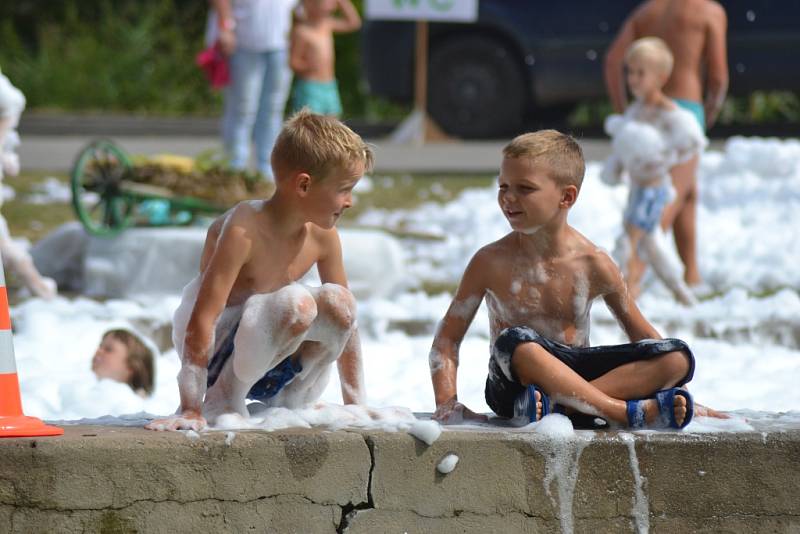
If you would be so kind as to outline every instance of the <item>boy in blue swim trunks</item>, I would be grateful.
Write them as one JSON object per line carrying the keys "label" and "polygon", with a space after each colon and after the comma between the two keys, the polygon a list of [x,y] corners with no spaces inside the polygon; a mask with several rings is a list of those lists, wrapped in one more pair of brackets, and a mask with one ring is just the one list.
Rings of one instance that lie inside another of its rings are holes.
{"label": "boy in blue swim trunks", "polygon": [[[566,216],[578,197],[585,169],[582,151],[573,138],[551,129],[519,136],[506,145],[498,182],[498,203],[513,230],[508,235],[480,249],[471,259],[448,311],[440,323],[430,352],[430,367],[436,403],[434,418],[444,423],[487,419],[459,403],[457,393],[458,348],[483,299],[487,301],[490,325],[491,350],[485,400],[496,414],[528,422],[540,419],[556,406],[597,417],[628,427],[684,427],[696,412],[706,414],[681,387],[693,377],[694,357],[684,341],[663,338],[643,316],[629,294],[619,269],[611,258],[568,224]],[[590,308],[594,300],[603,298],[630,339],[631,344],[603,347],[589,347]]]}
{"label": "boy in blue swim trunks", "polygon": [[[173,322],[173,341],[183,363],[178,376],[181,404],[177,414],[150,422],[146,427],[157,430],[201,429],[225,413],[248,417],[247,399],[256,400],[267,406],[301,407],[317,400],[324,390],[333,363],[337,363],[344,403],[364,403],[365,397],[359,339],[355,322],[355,301],[347,286],[339,238],[335,225],[344,210],[352,205],[352,188],[372,165],[372,152],[362,139],[336,119],[303,111],[288,120],[276,141],[271,160],[276,179],[276,190],[271,199],[241,202],[213,222],[208,231],[198,276],[187,285]],[[313,289],[296,283],[315,263],[323,286]]]}
{"label": "boy in blue swim trunks", "polygon": [[[338,116],[342,114],[342,109],[335,74],[335,60],[333,34],[353,32],[360,28],[361,20],[356,9],[349,0],[303,0],[301,12],[295,17],[290,44],[290,66],[295,74],[295,78],[291,96],[291,109],[296,111],[306,107],[317,113]],[[333,16],[337,9],[341,12],[341,16]]]}

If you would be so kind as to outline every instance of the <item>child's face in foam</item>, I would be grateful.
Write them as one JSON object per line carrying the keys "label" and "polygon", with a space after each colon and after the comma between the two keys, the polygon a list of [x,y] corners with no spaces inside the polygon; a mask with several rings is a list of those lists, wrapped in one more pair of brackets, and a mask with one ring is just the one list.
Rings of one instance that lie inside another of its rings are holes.
{"label": "child's face in foam", "polygon": [[626,64],[626,79],[631,92],[635,98],[642,100],[646,98],[662,88],[666,82],[668,77],[660,67],[655,59],[641,55],[630,58]]}
{"label": "child's face in foam", "polygon": [[307,198],[309,209],[309,219],[316,225],[326,229],[332,228],[341,216],[343,212],[353,204],[352,191],[364,173],[364,165],[360,163],[345,169],[334,169],[328,176],[321,179],[313,177]]}
{"label": "child's face in foam", "polygon": [[505,156],[498,179],[498,203],[513,230],[531,234],[555,219],[560,212],[563,188],[549,176],[545,165],[536,163],[525,157],[511,158]]}
{"label": "child's face in foam", "polygon": [[126,345],[116,338],[110,335],[105,335],[100,344],[92,360],[92,369],[98,378],[109,378],[120,382],[127,383],[130,377],[131,372],[127,364],[128,352]]}

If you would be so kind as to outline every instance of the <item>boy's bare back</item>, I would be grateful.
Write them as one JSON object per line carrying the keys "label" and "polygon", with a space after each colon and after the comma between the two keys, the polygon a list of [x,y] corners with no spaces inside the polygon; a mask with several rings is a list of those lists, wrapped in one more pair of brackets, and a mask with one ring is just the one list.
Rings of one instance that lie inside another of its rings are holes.
{"label": "boy's bare back", "polygon": [[724,9],[718,2],[711,0],[648,0],[638,7],[625,22],[608,51],[606,62],[606,75],[609,92],[615,111],[620,112],[625,109],[625,91],[622,76],[622,62],[625,51],[634,40],[647,36],[656,36],[664,40],[674,55],[674,67],[663,92],[670,97],[705,103],[708,125],[713,124],[727,91],[728,77],[726,42],[727,18]]}
{"label": "boy's bare back", "polygon": [[675,60],[671,76],[664,89],[664,93],[675,97],[698,101],[702,101],[703,91],[703,82],[701,78],[706,62],[711,70],[718,67],[720,39],[722,39],[723,53],[726,18],[724,10],[717,2],[709,0],[650,0],[641,6],[632,17],[631,22],[637,36],[656,36],[663,39],[673,53]]}

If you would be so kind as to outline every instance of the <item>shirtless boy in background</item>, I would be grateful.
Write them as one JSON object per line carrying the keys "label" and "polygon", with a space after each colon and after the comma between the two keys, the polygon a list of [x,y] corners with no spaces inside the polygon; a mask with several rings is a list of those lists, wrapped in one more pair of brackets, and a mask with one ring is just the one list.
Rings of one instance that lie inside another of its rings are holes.
{"label": "shirtless boy in background", "polygon": [[[173,341],[183,363],[178,376],[181,403],[178,414],[151,422],[147,427],[154,430],[201,429],[222,414],[249,415],[246,399],[261,401],[265,406],[301,407],[318,399],[325,388],[332,362],[337,362],[344,403],[364,403],[365,397],[360,347],[355,321],[355,301],[347,286],[339,237],[335,225],[344,210],[352,206],[352,188],[371,167],[374,156],[360,137],[336,119],[303,111],[289,119],[278,137],[271,157],[276,180],[276,192],[267,200],[241,202],[216,220],[209,228],[201,260],[199,275],[187,285],[173,323]],[[295,283],[316,263],[322,286],[314,289]]]}
{"label": "shirtless boy in background", "polygon": [[[291,109],[296,111],[306,107],[317,113],[337,116],[342,114],[342,108],[335,73],[334,33],[348,33],[358,30],[361,26],[360,16],[350,0],[303,0],[301,13],[296,15],[292,31],[290,47],[290,65],[295,75],[295,79],[291,97]],[[341,16],[333,16],[337,9],[341,12]]]}
{"label": "shirtless boy in background", "polygon": [[[648,0],[638,7],[626,20],[608,50],[605,59],[605,77],[607,89],[615,112],[622,113],[627,106],[623,71],[625,52],[634,41],[642,37],[653,36],[664,39],[674,56],[674,65],[671,75],[662,91],[679,105],[693,113],[704,130],[713,126],[722,107],[728,87],[727,49],[726,44],[727,18],[723,7],[714,0]],[[696,215],[698,190],[696,177],[699,156],[673,168],[671,174],[677,197],[663,212],[661,223],[663,230],[673,229],[677,250],[685,268],[684,279],[691,287],[702,283],[697,262]]]}

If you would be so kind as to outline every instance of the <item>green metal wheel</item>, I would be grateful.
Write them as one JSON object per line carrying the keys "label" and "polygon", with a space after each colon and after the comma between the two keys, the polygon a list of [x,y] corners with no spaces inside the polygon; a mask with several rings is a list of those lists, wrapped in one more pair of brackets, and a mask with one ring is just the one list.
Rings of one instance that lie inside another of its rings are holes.
{"label": "green metal wheel", "polygon": [[89,233],[100,236],[114,236],[133,223],[136,199],[126,194],[122,188],[122,183],[131,171],[132,165],[126,153],[110,140],[97,140],[91,143],[78,154],[71,175],[72,200],[75,213]]}

